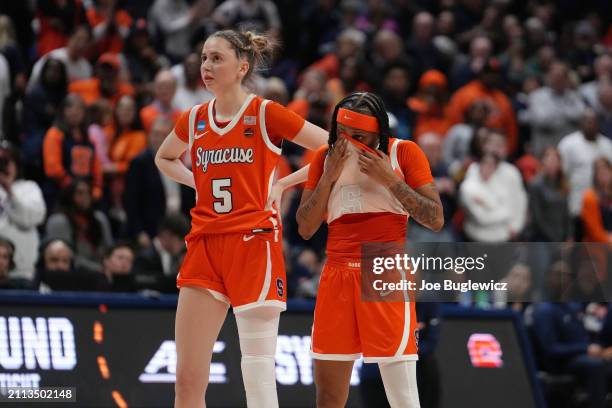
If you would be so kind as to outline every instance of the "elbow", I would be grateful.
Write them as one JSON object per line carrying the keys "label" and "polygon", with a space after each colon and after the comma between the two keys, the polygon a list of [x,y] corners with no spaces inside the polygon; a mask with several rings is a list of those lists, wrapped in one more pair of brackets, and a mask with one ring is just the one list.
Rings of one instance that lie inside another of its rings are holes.
{"label": "elbow", "polygon": [[311,231],[307,231],[305,228],[301,227],[299,227],[298,230],[298,232],[302,239],[307,240],[308,240],[312,237],[313,233]]}

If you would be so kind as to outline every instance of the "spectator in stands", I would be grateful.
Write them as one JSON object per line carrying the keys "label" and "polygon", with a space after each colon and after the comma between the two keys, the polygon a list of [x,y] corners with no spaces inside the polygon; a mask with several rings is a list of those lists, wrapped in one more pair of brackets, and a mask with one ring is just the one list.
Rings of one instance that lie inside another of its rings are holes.
{"label": "spectator in stands", "polygon": [[612,243],[612,166],[611,161],[603,157],[596,160],[593,164],[593,181],[592,188],[588,189],[584,192],[580,217],[582,222],[583,234],[583,242],[595,242]]}
{"label": "spectator in stands", "polygon": [[394,116],[397,122],[394,131],[394,137],[402,139],[407,139],[411,137],[410,131],[411,113],[406,103],[408,98],[412,82],[410,67],[406,64],[397,62],[386,66],[383,72],[382,88],[380,90],[380,94],[388,111]]}
{"label": "spectator in stands", "polygon": [[19,168],[20,160],[19,151],[7,141],[0,140],[0,229],[2,236],[10,240],[14,246],[12,253],[14,260],[14,268],[11,268],[11,277],[33,282],[35,277],[35,266],[37,259],[37,254],[31,250],[39,246],[39,236],[37,228],[45,220],[46,208],[41,189],[34,181],[22,179]]}
{"label": "spectator in stands", "polygon": [[349,57],[341,61],[338,78],[332,78],[327,80],[326,87],[331,99],[331,105],[335,106],[343,98],[354,92],[362,92],[369,91],[370,87],[362,79],[362,70],[356,57]]}
{"label": "spectator in stands", "polygon": [[[201,62],[199,54],[195,53],[190,53],[185,58],[181,64],[176,66],[172,70],[177,82],[177,88],[172,105],[180,111],[184,111],[195,105],[205,103],[212,99],[213,95],[207,91],[201,78],[200,69]],[[286,105],[286,101],[283,105]]]}
{"label": "spectator in stands", "polygon": [[412,66],[412,62],[405,52],[403,43],[401,38],[396,32],[386,29],[380,29],[374,36],[371,47],[369,48],[370,52],[366,54],[365,69],[364,75],[367,82],[375,89],[380,89],[383,85],[384,72],[388,72],[389,67],[401,65],[405,67],[410,71]]}
{"label": "spectator in stands", "polygon": [[581,95],[591,109],[592,108],[598,110],[599,106],[598,95],[599,90],[602,85],[609,85],[612,80],[612,57],[609,53],[605,53],[596,58],[594,64],[595,80],[582,84],[579,89]]}
{"label": "spectator in stands", "polygon": [[531,299],[532,291],[532,272],[530,268],[526,263],[518,262],[512,266],[508,272],[500,281],[507,284],[507,290],[503,291],[493,291],[494,304],[496,308],[508,308],[522,314],[526,306]]}
{"label": "spectator in stands", "polygon": [[433,41],[435,18],[429,12],[423,11],[414,16],[412,24],[412,36],[407,42],[406,46],[407,52],[415,64],[415,75],[420,76],[428,70],[440,70],[444,69],[443,57]]}
{"label": "spectator in stands", "polygon": [[419,80],[417,94],[413,97],[409,98],[407,102],[409,107],[414,115],[414,120],[412,134],[413,139],[417,142],[421,135],[432,132],[444,136],[452,125],[448,117],[446,110],[448,102],[448,82],[445,75],[441,72],[436,70],[430,70],[423,73]]}
{"label": "spectator in stands", "polygon": [[58,109],[67,94],[68,81],[64,64],[59,60],[52,58],[47,58],[42,68],[40,81],[26,93],[23,109],[23,116],[24,142],[22,147],[23,159],[28,176],[40,181],[43,176],[43,163],[42,150],[44,135],[53,124],[58,113]]}
{"label": "spectator in stands", "polygon": [[92,28],[95,51],[97,55],[107,52],[116,54],[121,52],[123,48],[123,40],[127,37],[132,22],[132,18],[129,13],[118,6],[118,0],[96,0],[90,3],[86,10],[86,14],[89,24]]}
{"label": "spectator in stands", "polygon": [[49,208],[53,204],[58,190],[67,187],[77,177],[90,179],[93,187],[93,194],[95,199],[100,199],[102,192],[102,186],[103,182],[101,165],[95,153],[94,147],[89,140],[85,119],[85,107],[82,100],[78,95],[70,94],[65,99],[60,106],[57,119],[52,127],[46,133],[43,144],[43,160],[45,174],[52,182],[45,194]]}
{"label": "spectator in stands", "polygon": [[507,137],[508,153],[514,153],[518,145],[518,130],[515,115],[510,100],[499,88],[501,84],[501,68],[497,59],[488,59],[484,63],[476,79],[459,89],[452,96],[448,108],[448,112],[450,119],[453,124],[462,123],[466,112],[476,100],[482,100],[487,102],[490,106],[489,113],[486,124],[489,127],[502,130]]}
{"label": "spectator in stands", "polygon": [[0,14],[0,52],[6,59],[9,65],[12,80],[11,85],[14,90],[20,94],[24,94],[27,81],[27,75],[28,68],[25,64],[23,56],[18,44],[16,36],[15,27],[13,21],[9,16]]}
{"label": "spectator in stands", "polygon": [[151,247],[142,250],[138,255],[134,263],[134,267],[133,272],[135,281],[139,289],[149,289],[164,293],[177,293],[176,282],[176,278],[186,249],[184,239],[189,230],[189,222],[182,214],[176,213],[165,217],[159,226],[157,235],[153,238]]}
{"label": "spectator in stands", "polygon": [[595,109],[598,115],[600,126],[600,132],[609,139],[612,139],[612,81],[609,83],[602,83],[597,90],[597,97],[598,107]]}
{"label": "spectator in stands", "polygon": [[58,209],[47,221],[46,228],[46,239],[61,239],[75,249],[75,268],[87,271],[96,272],[102,272],[102,259],[105,252],[113,243],[109,222],[104,213],[94,209],[91,184],[84,179],[75,179],[63,190]]}
{"label": "spectator in stands", "polygon": [[68,0],[64,1],[54,0],[44,0],[36,2],[36,16],[40,26],[38,33],[37,49],[37,53],[39,57],[44,55],[51,51],[65,46],[68,41],[68,37],[76,27],[86,23],[86,17],[82,1],[78,0]]}
{"label": "spectator in stands", "polygon": [[192,51],[191,46],[191,38],[203,18],[210,15],[214,2],[209,0],[197,0],[191,3],[185,0],[155,0],[150,10],[148,19],[152,25],[157,35],[162,42],[164,54],[169,57],[171,61],[175,63],[181,61],[186,55]]}
{"label": "spectator in stands", "polygon": [[564,242],[573,238],[573,220],[570,214],[568,198],[569,190],[568,181],[561,166],[561,156],[555,147],[549,146],[544,151],[541,158],[542,169],[528,186],[531,221],[531,240],[539,242]]}
{"label": "spectator in stands", "polygon": [[28,84],[29,91],[38,84],[42,74],[42,70],[48,59],[55,59],[60,61],[64,64],[67,76],[68,82],[89,79],[92,75],[93,71],[90,63],[86,58],[86,56],[90,41],[90,32],[87,26],[83,25],[77,27],[71,35],[66,47],[55,49],[44,55],[34,64]]}
{"label": "spectator in stands", "polygon": [[140,119],[144,129],[148,134],[155,119],[161,116],[170,119],[174,124],[182,112],[173,106],[173,101],[177,88],[176,79],[170,70],[165,70],[157,73],[153,85],[154,101],[140,110]]}
{"label": "spectator in stands", "polygon": [[[323,71],[315,68],[310,68],[302,76],[300,85],[297,91],[295,92],[293,100],[289,103],[288,108],[292,110],[307,120],[311,115],[311,106],[315,101],[326,102],[326,114],[331,108],[331,96],[325,88],[326,81],[327,79]],[[312,123],[314,123],[318,125],[317,121]]]}
{"label": "spectator in stands", "polygon": [[282,27],[277,8],[274,2],[270,0],[227,0],[220,4],[214,11],[212,15],[213,20],[221,29],[236,29],[261,33],[265,32],[270,36],[274,38],[280,35]]}
{"label": "spectator in stands", "polygon": [[89,79],[79,80],[71,83],[69,87],[69,92],[79,94],[87,105],[88,105],[102,98],[107,99],[114,106],[121,96],[127,95],[134,96],[134,89],[132,85],[121,80],[119,74],[121,64],[118,54],[104,53],[98,59],[96,66],[96,70],[95,77]]}
{"label": "spectator in stands", "polygon": [[133,23],[123,49],[122,56],[129,74],[130,82],[136,87],[138,95],[147,91],[147,85],[152,82],[157,72],[169,65],[169,61],[163,55],[157,53],[151,40],[147,26],[147,22],[143,19],[139,19],[133,22]]}
{"label": "spectator in stands", "polygon": [[470,241],[491,242],[503,242],[517,239],[523,228],[526,220],[527,198],[519,171],[511,164],[501,160],[499,155],[485,149],[484,155],[480,161],[471,165],[459,190],[460,201],[466,213],[464,228],[465,235]]}
{"label": "spectator in stands", "polygon": [[335,78],[339,76],[341,62],[350,57],[355,57],[359,58],[361,49],[365,45],[366,37],[364,33],[353,28],[346,28],[337,37],[333,51],[328,53],[322,58],[310,65],[307,72],[313,69],[323,72],[328,79]]}
{"label": "spectator in stands", "polygon": [[274,101],[284,106],[286,106],[289,102],[289,93],[287,88],[284,82],[280,78],[276,77],[272,77],[267,79],[264,93],[262,96],[267,99]]}
{"label": "spectator in stands", "polygon": [[131,246],[124,242],[120,242],[108,248],[103,260],[103,272],[108,282],[108,290],[116,292],[134,292],[136,288],[132,271],[134,260],[134,252]]}
{"label": "spectator in stands", "polygon": [[41,270],[45,272],[62,272],[67,273],[74,272],[74,252],[68,243],[60,239],[51,239],[45,241],[41,246],[39,259]]}
{"label": "spectator in stands", "polygon": [[86,121],[89,141],[94,145],[97,157],[105,174],[109,170],[110,161],[109,154],[109,146],[112,141],[112,136],[113,108],[108,101],[104,99],[99,99],[86,108]]}
{"label": "spectator in stands", "polygon": [[320,274],[322,269],[322,265],[318,255],[311,249],[304,249],[296,256],[292,270],[293,272],[300,271],[293,279],[293,284],[295,284],[295,296],[300,298],[315,299],[317,294],[320,278]]}
{"label": "spectator in stands", "polygon": [[181,188],[178,184],[162,175],[155,166],[154,159],[156,152],[166,136],[173,130],[174,123],[163,117],[159,117],[154,123],[149,135],[149,147],[131,161],[126,176],[125,192],[123,197],[125,210],[127,214],[128,223],[127,228],[129,237],[136,240],[141,248],[150,247],[152,238],[156,236],[159,222],[168,213],[180,212],[187,213],[194,204],[193,193],[186,188]]}
{"label": "spectator in stands", "polygon": [[568,177],[570,190],[569,201],[570,211],[573,216],[578,216],[582,207],[582,201],[585,190],[591,187],[593,178],[593,165],[596,159],[600,157],[604,157],[610,162],[612,162],[612,142],[604,136],[599,133],[599,127],[596,113],[592,109],[588,109],[583,112],[581,130],[568,135],[559,143],[559,151],[561,156],[563,169],[564,174]]}
{"label": "spectator in stands", "polygon": [[490,39],[485,36],[475,36],[470,43],[469,54],[466,58],[465,56],[456,58],[454,62],[454,66],[452,70],[451,79],[451,83],[452,89],[458,89],[476,79],[488,60],[491,58],[493,50],[493,46]]}
{"label": "spectator in stands", "polygon": [[535,305],[533,327],[537,347],[543,358],[543,368],[550,373],[566,373],[573,374],[579,382],[584,384],[587,390],[589,407],[604,407],[606,392],[612,371],[612,362],[606,361],[603,357],[604,349],[598,344],[591,342],[581,317],[584,312],[580,304],[571,302],[559,302],[563,299],[569,278],[569,268],[558,261],[551,268],[548,281],[551,302],[543,302]]}
{"label": "spectator in stands", "polygon": [[529,97],[529,116],[531,124],[532,147],[535,154],[541,154],[546,146],[556,146],[563,137],[577,130],[585,108],[585,104],[577,91],[572,88],[567,64],[558,61],[550,65],[547,76],[547,85],[531,93]]}
{"label": "spectator in stands", "polygon": [[[442,154],[442,139],[440,135],[436,133],[430,132],[422,135],[419,139],[418,143],[428,160],[432,176],[433,176],[437,191],[439,192],[445,219],[450,220],[456,208],[456,183],[448,174],[448,165],[443,161]],[[411,241],[418,242],[453,242],[454,238],[450,229],[450,222],[438,232],[433,232],[417,223],[411,220],[408,230],[408,237]]]}
{"label": "spectator in stands", "polygon": [[0,289],[19,289],[20,287],[19,282],[17,282],[12,278],[11,273],[14,270],[15,266],[14,258],[15,248],[14,244],[9,240],[0,236]]}
{"label": "spectator in stands", "polygon": [[462,123],[454,124],[448,131],[444,139],[443,152],[443,159],[448,165],[448,172],[454,178],[458,179],[461,173],[466,172],[471,156],[471,147],[474,136],[478,129],[482,128],[487,121],[490,113],[490,106],[485,100],[476,100],[470,106],[466,112]]}

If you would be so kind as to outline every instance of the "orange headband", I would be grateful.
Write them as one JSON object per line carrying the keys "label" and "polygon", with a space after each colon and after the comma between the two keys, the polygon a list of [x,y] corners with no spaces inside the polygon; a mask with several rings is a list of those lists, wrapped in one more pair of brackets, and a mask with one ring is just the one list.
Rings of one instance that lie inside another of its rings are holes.
{"label": "orange headband", "polygon": [[336,119],[337,123],[340,123],[347,126],[369,132],[377,133],[379,130],[378,121],[376,117],[352,111],[341,107],[338,111]]}

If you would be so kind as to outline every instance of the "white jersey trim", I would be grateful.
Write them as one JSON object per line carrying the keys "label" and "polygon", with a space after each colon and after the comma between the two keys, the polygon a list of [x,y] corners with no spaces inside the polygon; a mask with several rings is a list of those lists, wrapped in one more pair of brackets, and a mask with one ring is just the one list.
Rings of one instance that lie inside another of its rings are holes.
{"label": "white jersey trim", "polygon": [[350,354],[328,354],[316,353],[310,350],[310,354],[313,359],[321,360],[334,361],[353,361],[357,360],[362,357],[362,353]]}
{"label": "white jersey trim", "polygon": [[272,143],[267,132],[265,114],[267,104],[271,101],[268,100],[264,100],[261,105],[259,111],[259,121],[261,132],[262,137],[267,147],[273,152],[278,155],[282,155],[282,149]]}
{"label": "white jersey trim", "polygon": [[394,140],[391,146],[390,158],[393,169],[395,170],[397,169],[404,177],[404,175],[401,168],[399,164],[397,152],[400,141],[401,140],[395,139],[397,140]]}
{"label": "white jersey trim", "polygon": [[193,146],[195,134],[195,121],[198,109],[199,109],[201,105],[196,105],[192,107],[189,116],[188,128],[189,132],[189,151],[191,151],[192,146]]}
{"label": "white jersey trim", "polygon": [[223,128],[219,128],[216,124],[214,116],[213,105],[217,98],[211,100],[208,105],[208,117],[210,124],[211,129],[216,133],[222,136],[231,131],[236,125],[242,117],[245,111],[255,96],[254,94],[249,94],[243,103],[240,109],[233,118],[228,125]]}

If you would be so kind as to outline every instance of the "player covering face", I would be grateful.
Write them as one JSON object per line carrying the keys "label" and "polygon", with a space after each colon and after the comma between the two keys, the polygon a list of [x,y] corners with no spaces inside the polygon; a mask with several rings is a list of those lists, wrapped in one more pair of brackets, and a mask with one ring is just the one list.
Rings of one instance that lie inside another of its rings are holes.
{"label": "player covering face", "polygon": [[[308,149],[315,149],[325,143],[327,132],[307,122],[282,106],[249,93],[243,85],[271,51],[272,45],[266,37],[247,32],[227,30],[215,33],[206,40],[201,55],[201,76],[207,88],[215,97],[211,102],[196,106],[182,114],[157,153],[156,163],[161,171],[172,179],[196,189],[196,206],[191,210],[192,228],[186,239],[187,253],[177,279],[177,285],[180,289],[175,328],[177,358],[175,407],[203,407],[213,348],[230,305],[234,308],[242,353],[241,366],[248,407],[278,408],[274,359],[280,312],[286,308],[286,283],[283,257],[279,204],[283,189],[306,180],[307,168],[274,182],[283,139],[288,139]],[[192,170],[185,167],[181,159],[185,152],[191,156]]]}
{"label": "player covering face", "polygon": [[435,231],[441,229],[443,223],[442,208],[425,155],[415,143],[391,138],[385,106],[379,97],[371,93],[355,93],[340,101],[333,114],[328,145],[318,150],[310,166],[308,178],[297,215],[300,234],[306,239],[312,237],[325,217],[328,223],[327,260],[321,277],[314,318],[311,352],[314,364],[318,408],[343,407],[347,402],[350,378],[354,361],[363,356],[366,363],[378,363],[391,407],[419,407],[416,380],[416,318],[414,302],[361,302],[361,244],[375,242],[405,243],[407,216],[413,216],[418,222]]}

